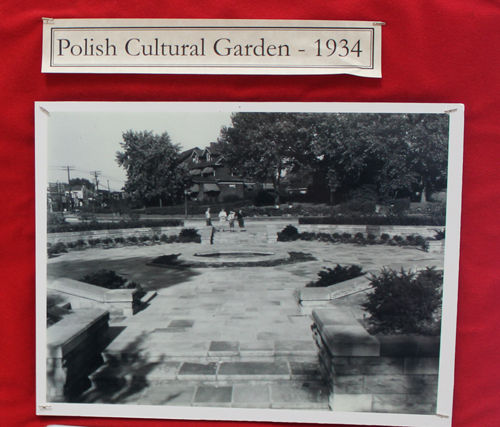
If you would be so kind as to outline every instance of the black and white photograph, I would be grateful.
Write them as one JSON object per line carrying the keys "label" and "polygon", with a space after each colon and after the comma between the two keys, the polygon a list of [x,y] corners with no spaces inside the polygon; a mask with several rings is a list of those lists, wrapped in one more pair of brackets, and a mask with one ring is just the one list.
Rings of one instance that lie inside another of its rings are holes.
{"label": "black and white photograph", "polygon": [[35,106],[36,132],[37,280],[37,406],[51,405],[50,415],[266,421],[451,427],[458,281],[464,106],[455,104],[303,103],[133,103],[37,102]]}

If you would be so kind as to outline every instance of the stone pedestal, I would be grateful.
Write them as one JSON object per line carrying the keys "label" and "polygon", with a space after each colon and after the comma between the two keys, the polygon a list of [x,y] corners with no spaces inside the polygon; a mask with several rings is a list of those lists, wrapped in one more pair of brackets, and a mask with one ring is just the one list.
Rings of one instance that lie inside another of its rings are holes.
{"label": "stone pedestal", "polygon": [[313,335],[319,349],[319,359],[322,375],[330,388],[330,406],[333,411],[432,414],[436,411],[440,337],[410,336],[372,336],[357,322],[349,311],[338,308],[313,311]]}
{"label": "stone pedestal", "polygon": [[81,309],[69,314],[47,330],[47,402],[66,402],[70,401],[91,385],[88,376],[104,362],[101,353],[107,344],[107,333],[109,326],[109,312],[103,310]]}

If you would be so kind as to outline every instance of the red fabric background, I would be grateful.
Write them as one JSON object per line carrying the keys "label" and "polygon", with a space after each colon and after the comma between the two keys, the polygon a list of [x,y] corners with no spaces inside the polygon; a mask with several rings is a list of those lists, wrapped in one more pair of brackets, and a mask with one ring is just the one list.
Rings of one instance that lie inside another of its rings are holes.
{"label": "red fabric background", "polygon": [[[1,4],[0,51],[0,187],[1,191],[0,228],[1,302],[0,317],[0,426],[38,427],[53,423],[109,427],[183,426],[192,425],[203,427],[216,426],[218,422],[171,421],[56,417],[36,417],[35,412],[35,254],[34,173],[34,101],[254,101],[351,102],[460,102],[466,105],[465,148],[458,329],[453,425],[457,427],[495,426],[500,424],[499,385],[500,380],[498,326],[500,322],[499,267],[500,145],[500,3],[496,0],[364,0],[254,0],[250,2],[223,0],[104,1],[100,0],[75,0],[70,2],[57,0],[3,0]],[[179,18],[369,20],[386,21],[383,31],[382,80],[348,76],[241,76],[41,74],[42,17],[67,18]],[[244,424],[236,422],[225,422],[230,427]]]}

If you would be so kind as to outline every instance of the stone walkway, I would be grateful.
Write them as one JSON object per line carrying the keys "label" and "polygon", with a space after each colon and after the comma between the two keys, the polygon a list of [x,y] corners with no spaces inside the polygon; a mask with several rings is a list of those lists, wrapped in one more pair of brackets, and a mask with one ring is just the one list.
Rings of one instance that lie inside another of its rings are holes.
{"label": "stone walkway", "polygon": [[[442,254],[430,254],[414,249],[380,246],[335,245],[315,242],[275,243],[279,249],[312,253],[318,261],[275,267],[204,268],[185,271],[145,266],[155,256],[200,250],[201,245],[185,244],[107,249],[94,249],[81,252],[72,252],[48,261],[48,275],[77,279],[89,272],[103,268],[111,269],[133,281],[137,281],[159,293],[144,309],[132,317],[113,317],[110,325],[113,339],[105,351],[106,364],[92,376],[93,387],[82,396],[81,402],[103,403],[275,408],[328,410],[328,399],[316,365],[317,350],[312,339],[310,313],[301,311],[293,292],[313,279],[322,268],[336,265],[359,264],[372,271],[385,266],[396,269],[435,266],[442,268]],[[269,251],[274,245],[237,243],[238,233],[234,233],[234,244],[224,235],[223,251],[242,250]],[[202,248],[213,250],[215,245]]]}

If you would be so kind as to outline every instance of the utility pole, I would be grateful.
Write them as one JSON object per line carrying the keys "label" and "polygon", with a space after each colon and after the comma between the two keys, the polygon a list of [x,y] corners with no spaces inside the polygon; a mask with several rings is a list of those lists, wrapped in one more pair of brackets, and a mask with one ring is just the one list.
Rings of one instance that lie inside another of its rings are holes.
{"label": "utility pole", "polygon": [[99,189],[99,185],[98,176],[101,175],[101,171],[91,171],[90,174],[94,176],[94,178],[96,189],[96,195],[94,198],[94,210],[95,212],[96,199],[97,199],[99,195],[98,191]]}
{"label": "utility pole", "polygon": [[71,206],[71,210],[74,210],[74,205],[73,201],[72,192],[70,181],[70,170],[74,170],[76,168],[73,166],[64,166],[63,165],[62,170],[67,170],[68,180],[69,198]]}

